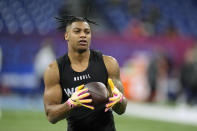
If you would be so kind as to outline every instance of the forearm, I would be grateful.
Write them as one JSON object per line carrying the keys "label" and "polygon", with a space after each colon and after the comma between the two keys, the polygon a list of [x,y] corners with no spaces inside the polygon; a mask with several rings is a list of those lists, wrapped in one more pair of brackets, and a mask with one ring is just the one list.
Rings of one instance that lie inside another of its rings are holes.
{"label": "forearm", "polygon": [[59,121],[66,118],[66,117],[69,113],[71,111],[71,107],[65,102],[66,103],[55,105],[57,104],[52,105],[48,105],[46,110],[46,114],[49,121],[53,124],[54,124]]}
{"label": "forearm", "polygon": [[115,79],[113,79],[114,83],[120,92],[122,93],[123,97],[121,103],[119,103],[119,102],[114,105],[112,109],[118,114],[120,115],[124,113],[126,111],[127,101],[127,100],[124,96],[124,88],[121,81],[120,82],[120,78],[119,80]]}
{"label": "forearm", "polygon": [[123,96],[122,102],[120,103],[115,104],[112,109],[118,114],[120,115],[123,114],[126,110],[127,103],[127,99]]}

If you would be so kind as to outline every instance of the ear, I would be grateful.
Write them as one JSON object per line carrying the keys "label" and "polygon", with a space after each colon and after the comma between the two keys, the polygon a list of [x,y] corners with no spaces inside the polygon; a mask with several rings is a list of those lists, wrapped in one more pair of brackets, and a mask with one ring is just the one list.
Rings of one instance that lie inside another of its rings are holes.
{"label": "ear", "polygon": [[69,37],[67,32],[65,32],[64,35],[64,39],[68,41]]}

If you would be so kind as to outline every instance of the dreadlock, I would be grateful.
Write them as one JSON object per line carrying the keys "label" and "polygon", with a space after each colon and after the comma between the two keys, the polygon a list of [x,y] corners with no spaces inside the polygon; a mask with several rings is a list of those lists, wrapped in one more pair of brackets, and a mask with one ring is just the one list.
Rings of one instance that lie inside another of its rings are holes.
{"label": "dreadlock", "polygon": [[97,23],[93,21],[88,19],[89,18],[83,17],[78,17],[70,15],[63,15],[59,17],[55,17],[55,18],[59,24],[58,28],[56,28],[63,31],[67,30],[65,29],[74,22],[79,22],[80,21],[90,23],[95,25],[99,25]]}

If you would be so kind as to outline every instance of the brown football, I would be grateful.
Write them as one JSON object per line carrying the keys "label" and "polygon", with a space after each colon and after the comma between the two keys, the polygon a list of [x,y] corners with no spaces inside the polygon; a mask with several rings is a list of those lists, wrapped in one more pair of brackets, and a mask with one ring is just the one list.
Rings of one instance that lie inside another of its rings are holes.
{"label": "brown football", "polygon": [[91,83],[87,83],[85,86],[85,88],[88,88],[88,92],[90,93],[90,98],[91,98],[93,102],[92,103],[94,107],[96,107],[105,106],[105,105],[108,101],[109,96],[109,92],[105,85],[103,83],[99,82],[89,82]]}

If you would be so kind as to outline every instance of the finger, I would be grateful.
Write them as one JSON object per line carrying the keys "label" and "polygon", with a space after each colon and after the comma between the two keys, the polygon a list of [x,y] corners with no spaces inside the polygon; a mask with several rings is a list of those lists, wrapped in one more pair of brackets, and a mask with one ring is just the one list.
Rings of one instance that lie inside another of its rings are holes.
{"label": "finger", "polygon": [[114,101],[112,101],[108,102],[105,106],[106,107],[108,107],[106,106],[110,104]]}
{"label": "finger", "polygon": [[92,101],[92,99],[82,99],[84,100],[79,100],[79,102],[83,104],[84,103],[91,103]]}
{"label": "finger", "polygon": [[86,93],[84,94],[83,94],[79,96],[78,95],[78,99],[83,99],[89,96],[90,94],[91,93]]}
{"label": "finger", "polygon": [[115,103],[115,101],[114,101],[112,102],[111,102],[107,104],[106,103],[106,107],[110,107],[114,105]]}
{"label": "finger", "polygon": [[114,101],[118,98],[116,97],[111,97],[110,96],[109,101]]}
{"label": "finger", "polygon": [[83,94],[88,91],[88,88],[84,88],[86,89],[83,89],[79,91],[78,92],[78,96],[82,95]]}
{"label": "finger", "polygon": [[112,79],[109,78],[108,81],[108,85],[109,83],[111,90],[112,88],[112,92],[114,89],[114,85]]}
{"label": "finger", "polygon": [[105,107],[108,108],[112,107],[111,103],[108,104],[107,103]]}
{"label": "finger", "polygon": [[92,110],[94,110],[94,107],[90,105],[82,104],[81,105]]}
{"label": "finger", "polygon": [[115,102],[108,104],[107,103],[106,108],[113,107],[114,103]]}
{"label": "finger", "polygon": [[84,88],[84,85],[81,85],[77,87],[77,91],[82,90],[80,89]]}
{"label": "finger", "polygon": [[109,101],[106,105],[110,104],[116,100],[116,98],[115,97],[111,97],[110,96]]}
{"label": "finger", "polygon": [[116,96],[119,94],[117,92],[113,92],[113,95]]}
{"label": "finger", "polygon": [[106,112],[112,107],[109,107],[105,109],[105,113]]}

